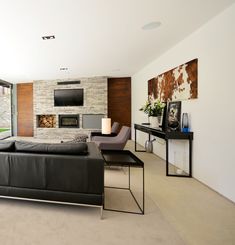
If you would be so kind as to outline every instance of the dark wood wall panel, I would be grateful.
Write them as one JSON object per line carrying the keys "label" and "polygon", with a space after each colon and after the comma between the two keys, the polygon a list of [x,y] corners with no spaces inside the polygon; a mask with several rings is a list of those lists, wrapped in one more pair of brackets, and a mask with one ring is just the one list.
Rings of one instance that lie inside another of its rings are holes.
{"label": "dark wood wall panel", "polygon": [[20,136],[33,136],[33,83],[24,83],[22,84],[17,84],[17,113],[18,111],[17,118],[17,135]]}
{"label": "dark wood wall panel", "polygon": [[110,117],[112,121],[112,122],[116,121],[120,123],[122,127],[123,125],[131,127],[131,80],[130,76],[125,78],[109,78],[108,81],[108,117]]}

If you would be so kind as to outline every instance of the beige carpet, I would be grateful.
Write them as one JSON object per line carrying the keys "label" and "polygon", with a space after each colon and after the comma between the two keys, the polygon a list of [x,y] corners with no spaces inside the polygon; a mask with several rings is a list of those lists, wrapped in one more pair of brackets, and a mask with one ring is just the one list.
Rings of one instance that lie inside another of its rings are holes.
{"label": "beige carpet", "polygon": [[150,199],[147,203],[147,214],[143,216],[113,212],[104,211],[104,219],[100,221],[99,212],[99,208],[79,207],[39,203],[33,203],[22,201],[0,200],[0,234],[1,244],[8,245],[14,245],[18,244],[27,245],[49,244],[53,245],[68,244],[133,244],[184,244],[179,236],[165,219],[158,208]]}
{"label": "beige carpet", "polygon": [[[235,245],[235,205],[215,192],[193,179],[166,177],[164,161],[152,154],[146,153],[136,153],[145,163],[146,196],[146,215],[137,215],[106,211],[103,212],[104,219],[100,221],[100,212],[98,208],[70,206],[0,199],[0,244],[9,245],[45,244],[57,245],[64,244],[134,244],[155,245],[161,244],[182,245],[186,244],[193,245]],[[105,207],[118,208],[129,210],[138,210],[129,193],[125,191],[106,189],[105,194]],[[127,171],[122,169],[107,169],[105,176],[106,185],[127,186]],[[133,189],[139,200],[141,200],[141,172],[137,169],[132,171]],[[133,142],[129,141],[127,149],[133,149]]]}

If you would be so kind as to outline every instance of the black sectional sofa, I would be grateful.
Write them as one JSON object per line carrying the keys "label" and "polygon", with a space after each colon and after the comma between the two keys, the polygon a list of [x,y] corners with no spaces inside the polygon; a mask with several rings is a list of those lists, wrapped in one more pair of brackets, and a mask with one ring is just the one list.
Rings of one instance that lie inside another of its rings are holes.
{"label": "black sectional sofa", "polygon": [[58,144],[49,144],[17,141],[13,142],[7,141],[0,141],[0,196],[33,199],[60,202],[93,205],[100,206],[102,212],[104,189],[104,161],[95,143]]}

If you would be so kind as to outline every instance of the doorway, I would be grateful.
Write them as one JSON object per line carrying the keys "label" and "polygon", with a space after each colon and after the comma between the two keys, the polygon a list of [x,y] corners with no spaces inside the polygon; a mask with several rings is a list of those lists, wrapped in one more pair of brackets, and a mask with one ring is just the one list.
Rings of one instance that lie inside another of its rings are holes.
{"label": "doorway", "polygon": [[12,84],[9,83],[2,80],[0,80],[0,124],[0,139],[4,139],[12,136],[12,116],[11,110],[12,90]]}

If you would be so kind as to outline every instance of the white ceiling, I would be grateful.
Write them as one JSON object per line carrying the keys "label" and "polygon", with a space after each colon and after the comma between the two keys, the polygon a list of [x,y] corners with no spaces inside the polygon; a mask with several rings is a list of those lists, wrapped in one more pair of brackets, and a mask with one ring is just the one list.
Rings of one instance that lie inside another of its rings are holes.
{"label": "white ceiling", "polygon": [[[0,0],[0,78],[10,82],[18,82],[45,79],[53,79],[72,78],[92,76],[130,76],[184,38],[234,2],[235,0]],[[163,24],[157,29],[146,31],[142,31],[142,26],[153,21],[159,21]],[[44,41],[41,37],[47,35],[55,35],[56,39]],[[68,67],[68,71],[60,71],[60,67]]]}

